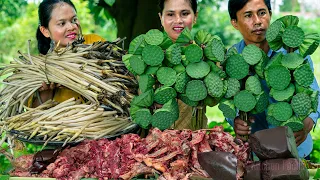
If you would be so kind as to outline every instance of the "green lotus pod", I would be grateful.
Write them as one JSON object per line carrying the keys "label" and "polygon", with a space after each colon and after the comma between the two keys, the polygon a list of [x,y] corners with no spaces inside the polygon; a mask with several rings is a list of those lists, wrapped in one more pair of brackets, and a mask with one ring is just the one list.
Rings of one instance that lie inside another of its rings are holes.
{"label": "green lotus pod", "polygon": [[147,44],[145,41],[144,36],[144,34],[142,34],[138,36],[131,41],[129,45],[129,51],[128,49],[129,54],[141,55],[144,48]]}
{"label": "green lotus pod", "polygon": [[315,52],[319,45],[320,41],[320,37],[318,33],[316,33],[306,34],[303,42],[299,47],[299,52],[303,57],[304,58],[309,55],[313,54]]}
{"label": "green lotus pod", "polygon": [[235,118],[237,113],[233,100],[224,99],[219,103],[218,107],[222,112],[224,116],[224,117],[233,119]]}
{"label": "green lotus pod", "polygon": [[152,75],[156,75],[156,73],[160,67],[161,66],[147,66],[146,71],[145,69],[145,74]]}
{"label": "green lotus pod", "polygon": [[176,91],[171,87],[163,86],[157,89],[156,90],[154,94],[154,101],[158,103],[159,104],[164,104],[168,102],[170,100],[176,97],[177,95]]}
{"label": "green lotus pod", "polygon": [[184,28],[184,29],[180,34],[177,39],[175,43],[179,45],[183,45],[181,46],[188,44],[192,44],[193,42],[191,33],[189,29],[190,28]]}
{"label": "green lotus pod", "polygon": [[129,63],[134,73],[139,74],[139,75],[144,73],[146,66],[146,65],[142,59],[141,60],[141,56],[135,55],[131,56],[129,59]]}
{"label": "green lotus pod", "polygon": [[267,116],[266,119],[269,124],[276,126],[279,126],[284,122],[276,120],[273,116]]}
{"label": "green lotus pod", "polygon": [[131,101],[130,106],[129,112],[132,119],[136,118],[135,117],[135,113],[142,108],[136,105],[134,105]]}
{"label": "green lotus pod", "polygon": [[283,22],[281,21],[274,21],[269,27],[266,33],[266,41],[267,39],[268,43],[273,42],[277,42],[281,41],[281,37],[285,29],[285,26]]}
{"label": "green lotus pod", "polygon": [[175,121],[176,120],[175,117],[173,113],[166,109],[161,108],[161,109],[156,110],[152,117],[151,123],[153,127],[157,127],[158,129],[163,130],[168,129]]}
{"label": "green lotus pod", "polygon": [[122,55],[122,60],[125,66],[129,71],[135,75],[137,75],[132,68],[130,64],[130,63],[129,59],[134,55],[130,54],[127,54],[123,56]]}
{"label": "green lotus pod", "polygon": [[160,67],[159,70],[158,70],[156,75],[159,82],[164,85],[168,86],[172,86],[176,81],[176,71],[171,68],[167,67]]}
{"label": "green lotus pod", "polygon": [[186,94],[189,99],[193,101],[199,101],[205,99],[207,95],[207,90],[205,85],[203,81],[199,80],[192,80],[188,82],[186,86]]}
{"label": "green lotus pod", "polygon": [[246,90],[243,90],[234,96],[234,103],[237,108],[241,111],[248,112],[255,108],[256,103],[256,99],[253,95],[253,94]]}
{"label": "green lotus pod", "polygon": [[303,93],[296,93],[298,94],[294,95],[291,101],[291,105],[294,112],[299,116],[303,116],[308,115],[309,112],[311,108],[311,99],[307,94]]}
{"label": "green lotus pod", "polygon": [[287,54],[282,57],[281,64],[291,70],[294,70],[295,69],[304,62],[304,61],[303,57],[300,54],[292,52]]}
{"label": "green lotus pod", "polygon": [[257,46],[253,44],[250,44],[246,46],[245,47],[242,52],[242,55],[244,59],[248,64],[253,65],[257,64],[263,57],[262,54],[261,49],[257,47]]}
{"label": "green lotus pod", "polygon": [[232,46],[234,47],[229,48],[226,54],[226,59],[230,58],[232,55],[237,54],[238,54],[238,52],[236,48],[237,47]]}
{"label": "green lotus pod", "polygon": [[155,80],[152,75],[144,74],[140,76],[138,81],[139,87],[139,88],[141,91],[143,93],[153,88],[154,83],[155,85]]}
{"label": "green lotus pod", "polygon": [[238,79],[238,80],[242,79],[248,75],[249,73],[249,66],[241,55],[237,54],[233,55],[227,59],[226,68],[226,73],[232,78]]}
{"label": "green lotus pod", "polygon": [[204,100],[204,105],[206,106],[213,107],[217,105],[217,103],[218,105],[221,99],[219,96],[219,98],[215,98],[209,95],[210,96],[207,96]]}
{"label": "green lotus pod", "polygon": [[287,126],[291,128],[293,132],[296,132],[302,130],[304,127],[304,125],[298,117],[294,116],[293,115],[290,119],[285,122],[282,123],[281,126]]}
{"label": "green lotus pod", "polygon": [[222,66],[221,68],[216,65],[216,63],[210,60],[206,60],[208,61],[204,61],[210,66],[210,71],[215,73],[219,75],[221,79],[222,78],[226,78],[227,77],[226,72],[222,70]]}
{"label": "green lotus pod", "polygon": [[186,67],[186,71],[187,73],[191,78],[200,79],[206,76],[210,71],[210,67],[206,62],[202,61],[195,63],[191,63]]}
{"label": "green lotus pod", "polygon": [[294,26],[298,25],[299,21],[299,18],[297,16],[291,15],[287,15],[282,17],[278,19],[277,20],[277,21],[281,21],[285,26],[286,27],[290,26]]}
{"label": "green lotus pod", "polygon": [[276,104],[272,103],[274,104],[269,104],[267,108],[267,116],[272,116],[273,118],[273,113],[274,105]]}
{"label": "green lotus pod", "polygon": [[136,106],[144,107],[148,107],[152,105],[153,103],[154,97],[154,93],[153,89],[151,89],[143,93],[138,96],[136,96],[132,99],[131,104],[131,106],[135,105]]}
{"label": "green lotus pod", "polygon": [[290,98],[292,98],[295,91],[295,87],[291,82],[290,84],[286,89],[279,91],[280,90],[276,90],[272,88],[271,88],[270,92],[270,96],[272,96],[275,100],[280,101],[288,101],[292,99]]}
{"label": "green lotus pod", "polygon": [[186,55],[182,55],[181,59],[181,63],[186,67],[190,64],[190,61],[187,60],[185,56]]}
{"label": "green lotus pod", "polygon": [[174,86],[175,90],[180,93],[185,93],[186,84],[192,79],[187,75],[187,73],[185,72],[181,72],[183,73],[179,73],[177,76],[176,82]]}
{"label": "green lotus pod", "polygon": [[240,83],[237,79],[233,78],[230,78],[226,80],[227,92],[226,90],[225,98],[230,98],[237,94],[240,90]]}
{"label": "green lotus pod", "polygon": [[157,66],[161,65],[164,59],[164,53],[162,49],[158,46],[152,45],[148,45],[143,49],[142,54],[142,58],[147,65],[153,66]]}
{"label": "green lotus pod", "polygon": [[179,64],[173,67],[173,68],[176,72],[177,73],[185,72],[186,70],[185,66],[181,65],[183,64]]}
{"label": "green lotus pod", "polygon": [[148,31],[144,36],[144,38],[147,44],[152,45],[160,45],[163,41],[164,37],[162,32],[157,29],[152,29]]}
{"label": "green lotus pod", "polygon": [[197,32],[194,37],[195,42],[200,46],[204,46],[202,45],[206,46],[212,39],[212,36],[208,31],[204,30],[201,30],[197,31]]}
{"label": "green lotus pod", "polygon": [[254,69],[256,73],[258,76],[259,77],[263,79],[265,79],[264,74],[265,68],[267,65],[269,61],[269,57],[265,54],[265,52],[261,50],[262,55],[262,59],[254,66]]}
{"label": "green lotus pod", "polygon": [[277,54],[273,56],[266,66],[265,69],[266,70],[270,67],[277,65],[281,65],[282,57],[283,59],[283,54],[281,53],[277,53]]}
{"label": "green lotus pod", "polygon": [[308,95],[311,95],[313,93],[313,89],[309,87],[305,87],[300,85],[296,82],[293,84],[295,85],[295,89],[296,93],[304,93]]}
{"label": "green lotus pod", "polygon": [[314,92],[310,95],[311,101],[311,107],[313,111],[311,112],[317,112],[318,106],[319,102],[318,104],[319,100],[319,91],[312,91]]}
{"label": "green lotus pod", "polygon": [[262,88],[259,78],[255,76],[249,76],[246,81],[245,84],[245,89],[254,94],[255,95],[257,95],[261,93],[262,92]]}
{"label": "green lotus pod", "polygon": [[199,46],[195,44],[192,44],[187,46],[184,53],[186,58],[189,62],[193,63],[201,61],[201,60],[203,56],[203,51]]}
{"label": "green lotus pod", "polygon": [[148,128],[151,123],[152,116],[149,109],[143,108],[135,112],[135,118],[133,119],[133,123],[134,122],[140,126],[141,127],[145,129],[149,129]]}
{"label": "green lotus pod", "polygon": [[159,46],[164,50],[168,49],[173,43],[172,39],[170,38],[166,32],[163,32],[163,40],[161,44]]}
{"label": "green lotus pod", "polygon": [[270,67],[265,71],[265,75],[267,83],[267,84],[276,90],[283,90],[287,88],[290,83],[291,79],[290,71],[285,67],[281,65],[275,65]]}
{"label": "green lotus pod", "polygon": [[216,62],[220,62],[224,61],[225,55],[225,49],[224,45],[221,40],[217,39],[218,38],[213,38],[208,44],[205,48],[204,51],[205,56],[209,59]]}
{"label": "green lotus pod", "polygon": [[274,106],[273,111],[272,113],[274,118],[279,121],[285,121],[289,119],[292,115],[292,109],[290,104],[286,102],[276,102]]}
{"label": "green lotus pod", "polygon": [[314,75],[310,66],[308,65],[310,64],[302,64],[304,65],[300,65],[293,73],[294,80],[300,85],[306,87],[310,86],[312,83],[314,79]]}
{"label": "green lotus pod", "polygon": [[211,72],[205,77],[204,82],[207,88],[208,94],[213,97],[215,97],[217,98],[222,96],[224,91],[224,86],[223,82],[220,78],[218,74]]}
{"label": "green lotus pod", "polygon": [[170,111],[172,113],[175,118],[175,120],[178,120],[179,116],[179,110],[178,101],[177,103],[176,99],[172,99],[170,100],[166,103],[163,105],[162,109],[166,109]]}
{"label": "green lotus pod", "polygon": [[256,100],[257,102],[255,108],[254,107],[255,113],[260,113],[266,110],[268,106],[269,102],[269,97],[267,93],[263,91],[258,95],[256,96]]}
{"label": "green lotus pod", "polygon": [[304,39],[304,32],[300,27],[296,26],[288,26],[285,30],[282,36],[283,43],[287,46],[293,48],[295,48],[299,46],[303,43]]}
{"label": "green lotus pod", "polygon": [[170,46],[166,51],[166,59],[171,63],[174,65],[177,65],[181,63],[182,56],[181,55],[181,49],[179,45],[178,44],[174,44]]}
{"label": "green lotus pod", "polygon": [[193,101],[188,98],[186,94],[179,94],[179,99],[187,105],[190,106],[194,107],[198,105],[198,101]]}
{"label": "green lotus pod", "polygon": [[275,51],[277,51],[283,47],[284,45],[282,41],[282,39],[278,41],[270,42],[268,43],[270,48]]}

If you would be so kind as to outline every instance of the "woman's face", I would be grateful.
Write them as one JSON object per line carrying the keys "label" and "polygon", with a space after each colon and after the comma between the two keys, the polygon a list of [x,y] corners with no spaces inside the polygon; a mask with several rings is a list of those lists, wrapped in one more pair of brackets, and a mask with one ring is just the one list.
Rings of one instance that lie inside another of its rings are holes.
{"label": "woman's face", "polygon": [[75,9],[73,7],[66,3],[63,2],[61,3],[56,4],[51,14],[51,18],[48,25],[48,29],[43,26],[40,27],[41,32],[43,33],[45,37],[49,37],[55,42],[56,46],[59,41],[59,47],[64,47],[73,42],[77,37],[79,33],[79,26],[78,28],[79,22],[76,13]]}
{"label": "woman's face", "polygon": [[166,0],[164,4],[164,8],[162,14],[159,13],[160,20],[164,30],[173,41],[175,41],[183,30],[183,29],[187,27],[191,30],[194,23],[196,22],[197,15],[198,14],[193,11],[190,3],[189,0]]}

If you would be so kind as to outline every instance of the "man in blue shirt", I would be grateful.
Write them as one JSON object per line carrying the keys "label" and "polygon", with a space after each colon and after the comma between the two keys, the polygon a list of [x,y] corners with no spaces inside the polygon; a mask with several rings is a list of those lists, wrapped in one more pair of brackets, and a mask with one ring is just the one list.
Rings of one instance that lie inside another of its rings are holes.
{"label": "man in blue shirt", "polygon": [[[272,14],[271,9],[270,0],[229,0],[228,7],[229,14],[231,19],[231,23],[235,29],[236,29],[242,34],[243,40],[233,46],[238,50],[238,53],[241,53],[245,46],[250,44],[254,44],[265,52],[270,58],[276,54],[269,46],[266,40],[266,32],[270,24],[271,16]],[[294,133],[296,139],[296,143],[298,147],[299,157],[308,157],[312,150],[313,144],[310,132],[320,116],[320,102],[318,102],[318,108],[316,113],[312,113],[303,121],[304,125],[303,130]],[[241,136],[250,134],[263,129],[272,128],[273,126],[269,124],[266,120],[266,114],[265,112],[258,114],[251,117],[249,119],[253,125],[250,126],[245,122],[238,117],[234,119],[226,119],[234,128],[234,130],[238,138],[242,139]],[[319,91],[319,87],[315,78],[311,86],[312,89]],[[305,57],[309,62],[309,63],[313,71],[313,64],[310,56]],[[264,88],[268,93],[269,91],[265,83],[266,82],[262,82]],[[282,49],[278,52],[286,53],[285,49]]]}

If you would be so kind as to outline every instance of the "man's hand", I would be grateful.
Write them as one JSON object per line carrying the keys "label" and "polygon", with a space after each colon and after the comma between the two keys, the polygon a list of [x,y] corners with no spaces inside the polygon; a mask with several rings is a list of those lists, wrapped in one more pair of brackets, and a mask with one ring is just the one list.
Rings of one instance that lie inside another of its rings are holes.
{"label": "man's hand", "polygon": [[[239,118],[241,117],[236,117],[236,119],[234,121],[234,130],[236,134],[236,137],[242,140],[242,141],[246,141],[246,139],[241,136],[243,136],[251,134],[251,128],[246,122],[241,119]],[[254,123],[254,119],[253,117],[249,117],[249,121],[252,123]]]}
{"label": "man's hand", "polygon": [[296,145],[298,146],[306,139],[308,134],[312,129],[314,124],[313,120],[309,117],[305,118],[307,119],[304,119],[303,124],[304,124],[304,128],[301,130],[297,132],[294,132],[295,139],[296,141]]}

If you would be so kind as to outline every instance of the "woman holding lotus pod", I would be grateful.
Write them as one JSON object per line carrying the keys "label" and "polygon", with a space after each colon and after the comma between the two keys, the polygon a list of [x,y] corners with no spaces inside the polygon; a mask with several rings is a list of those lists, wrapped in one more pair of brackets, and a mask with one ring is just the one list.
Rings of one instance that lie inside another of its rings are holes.
{"label": "woman holding lotus pod", "polygon": [[[160,0],[159,5],[160,9],[159,16],[162,26],[165,32],[166,32],[173,42],[175,42],[180,34],[185,28],[189,28],[190,31],[196,22],[198,13],[197,10],[197,0]],[[193,130],[207,127],[207,120],[204,114],[203,115],[204,118],[197,123],[193,122],[195,119],[192,118],[193,113],[195,113],[192,107],[185,104],[179,100],[179,108],[180,112],[179,119],[175,122],[174,127],[176,129],[193,129]],[[204,112],[206,111],[201,111]]]}

